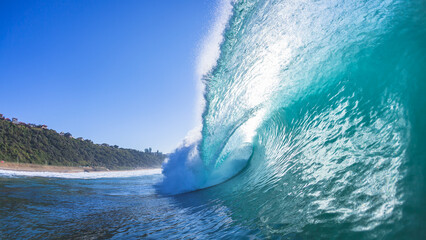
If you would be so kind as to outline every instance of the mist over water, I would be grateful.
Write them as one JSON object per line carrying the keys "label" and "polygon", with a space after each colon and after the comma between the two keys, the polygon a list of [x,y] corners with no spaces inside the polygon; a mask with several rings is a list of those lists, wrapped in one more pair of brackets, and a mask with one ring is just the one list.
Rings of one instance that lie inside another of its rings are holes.
{"label": "mist over water", "polygon": [[328,238],[380,238],[385,236],[397,238],[419,238],[425,236],[426,198],[424,171],[426,158],[425,129],[426,115],[426,4],[422,1],[256,1],[248,0],[231,2],[232,8],[228,23],[223,26],[222,38],[216,62],[201,78],[205,86],[202,125],[199,136],[186,141],[170,157],[163,169],[164,179],[156,188],[161,194],[174,194],[191,191],[219,184],[213,188],[205,190],[224,202],[234,217],[249,226],[259,229],[268,236],[298,236],[314,238],[318,232]]}

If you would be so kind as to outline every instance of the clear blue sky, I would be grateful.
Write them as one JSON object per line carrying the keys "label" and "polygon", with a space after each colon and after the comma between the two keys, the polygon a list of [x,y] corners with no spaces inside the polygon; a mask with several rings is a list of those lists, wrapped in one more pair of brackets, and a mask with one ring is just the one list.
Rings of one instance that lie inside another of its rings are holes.
{"label": "clear blue sky", "polygon": [[206,36],[214,18],[217,1],[208,0],[162,1],[125,0],[71,1],[30,1],[0,0],[0,112],[9,117],[15,117],[24,122],[48,125],[52,129],[71,133],[76,137],[91,139],[96,143],[104,143],[142,150],[147,147],[166,152],[171,151],[195,125],[197,91],[195,70],[197,58],[202,40]]}

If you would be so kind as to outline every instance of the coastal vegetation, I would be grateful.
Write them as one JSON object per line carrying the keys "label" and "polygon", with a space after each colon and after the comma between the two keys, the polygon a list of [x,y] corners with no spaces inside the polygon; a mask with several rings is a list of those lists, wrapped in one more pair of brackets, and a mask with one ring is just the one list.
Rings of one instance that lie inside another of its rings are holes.
{"label": "coastal vegetation", "polygon": [[154,152],[148,147],[144,152],[131,149],[126,149],[118,147],[117,145],[111,146],[107,144],[95,144],[90,140],[85,140],[81,138],[73,138],[70,133],[58,133],[54,130],[49,129],[44,125],[40,125],[28,124],[7,119],[0,115],[0,161],[62,166],[79,166],[104,167],[113,170],[141,168],[149,168],[160,167],[166,155],[158,151]]}

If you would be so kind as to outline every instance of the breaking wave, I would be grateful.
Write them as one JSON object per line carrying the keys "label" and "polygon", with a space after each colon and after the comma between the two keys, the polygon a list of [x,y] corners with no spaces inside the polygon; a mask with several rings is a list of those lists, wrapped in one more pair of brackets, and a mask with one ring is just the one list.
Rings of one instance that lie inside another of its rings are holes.
{"label": "breaking wave", "polygon": [[252,209],[252,213],[240,213],[249,219],[257,219],[257,224],[272,232],[285,233],[302,231],[331,223],[337,229],[334,236],[344,236],[345,231],[366,232],[376,229],[375,234],[403,229],[405,224],[397,225],[401,221],[409,222],[410,226],[419,226],[425,222],[425,195],[426,123],[426,6],[424,1],[373,0],[369,1],[310,1],[294,0],[290,1],[247,0],[224,3],[228,12],[220,16],[213,43],[218,46],[215,54],[207,53],[214,61],[206,65],[208,70],[201,71],[204,88],[204,98],[201,130],[172,153],[163,167],[164,180],[157,187],[162,194],[176,194],[204,188],[222,183],[215,190],[231,202],[244,202],[245,209]]}

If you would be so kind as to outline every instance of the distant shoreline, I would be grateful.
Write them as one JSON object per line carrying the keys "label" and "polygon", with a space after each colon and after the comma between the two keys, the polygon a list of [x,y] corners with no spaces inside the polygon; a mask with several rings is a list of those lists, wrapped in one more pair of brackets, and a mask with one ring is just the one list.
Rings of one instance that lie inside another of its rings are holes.
{"label": "distant shoreline", "polygon": [[124,171],[141,170],[145,170],[158,169],[156,168],[138,168],[122,170],[110,170],[104,167],[76,167],[62,166],[44,165],[25,163],[4,162],[0,162],[0,170],[22,171],[23,172],[42,172],[65,173],[70,173],[93,172],[107,172]]}
{"label": "distant shoreline", "polygon": [[[122,148],[117,145],[101,144],[95,144],[91,140],[80,138],[75,138],[69,133],[58,132],[52,129],[48,129],[45,125],[37,125],[20,122],[15,118],[7,119],[0,113],[0,144],[1,148],[0,155],[0,168],[27,171],[51,171],[55,172],[108,171],[108,169],[121,170],[128,170],[138,168],[149,168],[160,167],[167,156],[159,151],[153,152],[151,148],[146,148],[143,152],[138,150]],[[20,165],[28,162],[29,165]],[[1,163],[1,160],[8,164]]]}

